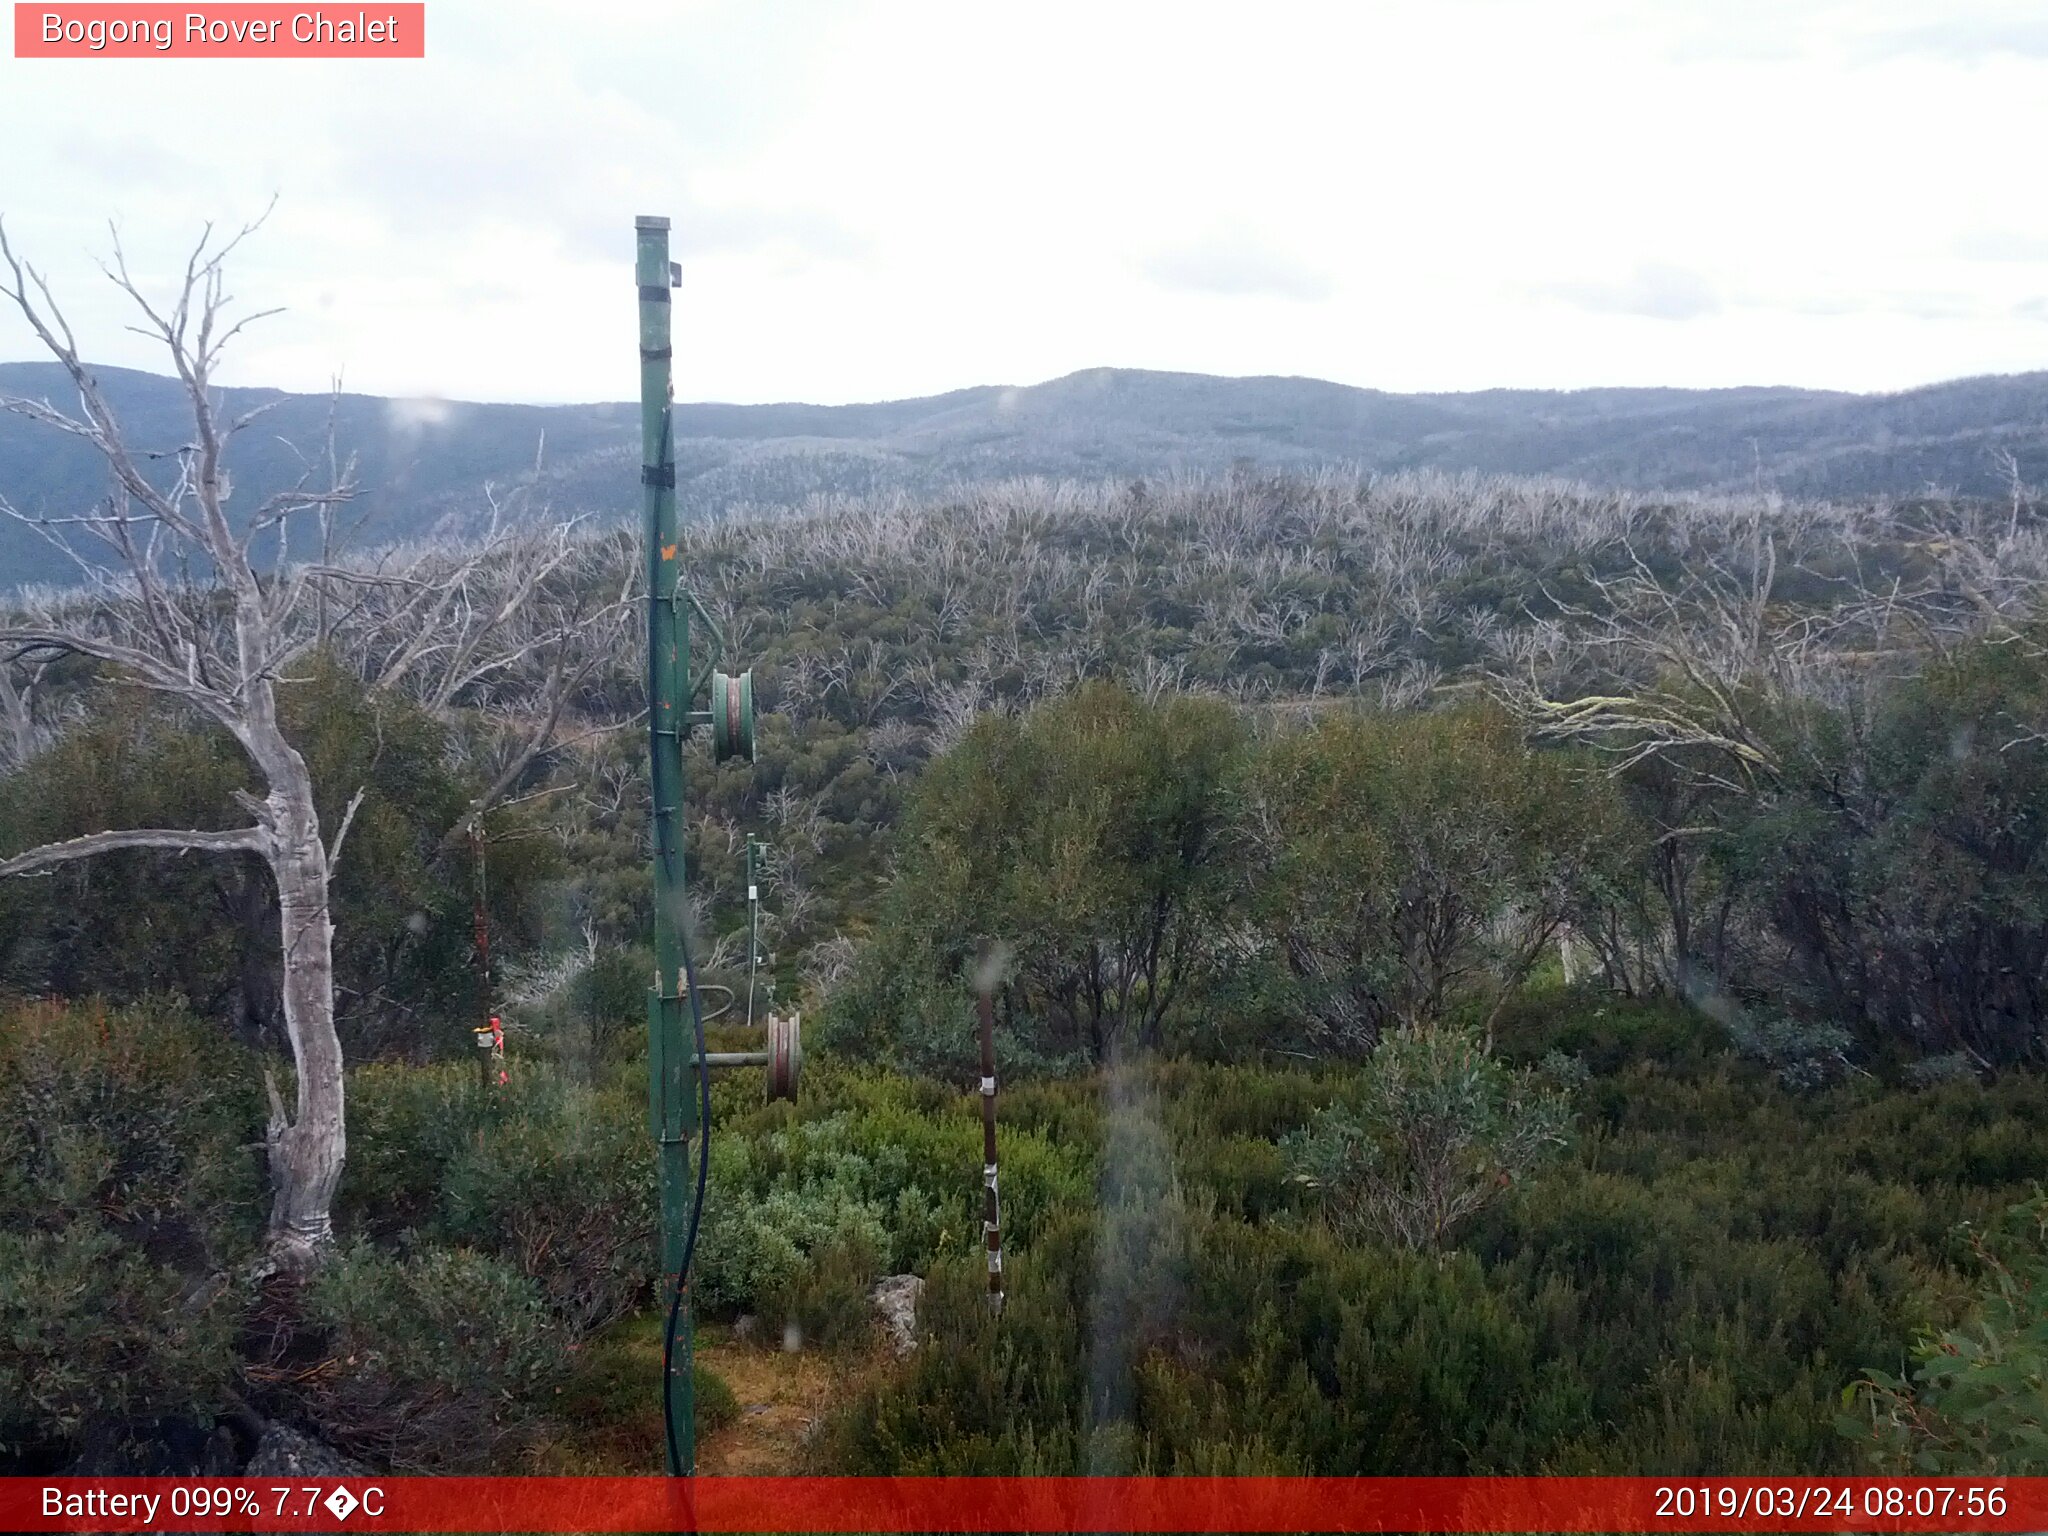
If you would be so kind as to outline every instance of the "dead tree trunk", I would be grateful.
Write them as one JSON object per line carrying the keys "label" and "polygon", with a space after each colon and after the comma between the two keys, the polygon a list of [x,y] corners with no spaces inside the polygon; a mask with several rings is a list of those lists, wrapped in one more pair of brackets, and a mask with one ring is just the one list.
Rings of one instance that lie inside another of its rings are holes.
{"label": "dead tree trunk", "polygon": [[273,846],[267,858],[278,887],[283,952],[282,1015],[296,1065],[297,1111],[289,1120],[273,1084],[266,1141],[274,1195],[268,1236],[275,1259],[294,1265],[308,1264],[332,1241],[331,1206],[346,1155],[343,1061],[335,1023],[328,854],[321,841],[310,781],[293,751],[296,782],[276,783],[264,805],[272,814]]}

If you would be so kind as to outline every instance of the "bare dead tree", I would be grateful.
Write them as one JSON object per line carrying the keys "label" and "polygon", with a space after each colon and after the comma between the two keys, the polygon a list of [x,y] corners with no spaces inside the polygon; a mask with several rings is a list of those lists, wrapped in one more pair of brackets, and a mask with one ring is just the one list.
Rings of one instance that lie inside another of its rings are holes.
{"label": "bare dead tree", "polygon": [[855,723],[872,726],[887,706],[909,685],[909,677],[897,667],[887,649],[875,639],[867,638],[855,643],[841,646],[835,654],[825,660],[822,670],[825,695],[841,694]]}
{"label": "bare dead tree", "polygon": [[0,666],[0,767],[19,768],[36,755],[47,740],[49,733],[38,712],[40,685],[49,665],[48,660],[32,655],[19,661]]}
{"label": "bare dead tree", "polygon": [[[562,743],[565,720],[577,695],[594,676],[613,668],[628,650],[634,567],[608,539],[587,537],[579,519],[554,521],[541,509],[506,507],[486,488],[489,522],[473,545],[385,551],[374,560],[325,569],[325,575],[350,587],[354,605],[333,631],[332,644],[349,668],[376,688],[407,693],[440,718],[487,712],[494,726],[489,759],[475,764],[485,784],[462,821],[446,830],[438,851],[443,857],[461,843],[468,820],[493,808],[516,790],[542,755]],[[636,716],[597,721],[573,739],[624,727]]]}
{"label": "bare dead tree", "polygon": [[1776,546],[1757,508],[1738,559],[1710,557],[1674,589],[1660,582],[1627,539],[1620,541],[1630,569],[1618,578],[1591,577],[1599,604],[1557,603],[1562,621],[1574,628],[1583,654],[1599,656],[1603,689],[1553,698],[1532,657],[1524,675],[1496,674],[1494,682],[1507,701],[1544,738],[1584,745],[1611,756],[1616,774],[1656,756],[1684,763],[1690,772],[1721,788],[1744,793],[1759,774],[1773,774],[1778,767],[1756,727],[1749,689],[1769,672],[1766,621],[1777,565]]}
{"label": "bare dead tree", "polygon": [[1997,456],[2007,481],[2009,502],[2008,520],[2004,538],[2007,546],[2017,539],[2023,513],[2027,510],[2031,495],[2023,479],[2019,459],[2010,448],[2000,450]]}
{"label": "bare dead tree", "polygon": [[[0,624],[0,643],[11,659],[79,654],[215,723],[238,742],[266,792],[236,796],[249,821],[239,828],[116,828],[25,851],[0,862],[0,876],[26,875],[114,849],[146,848],[247,854],[262,859],[276,883],[281,917],[284,1023],[296,1066],[296,1111],[288,1115],[273,1080],[266,1140],[273,1195],[267,1238],[275,1261],[302,1267],[332,1243],[331,1204],[346,1154],[341,1051],[335,1030],[330,881],[359,795],[330,836],[321,825],[308,766],[280,726],[277,693],[283,670],[309,646],[309,635],[292,620],[305,584],[260,571],[251,546],[267,530],[282,534],[290,517],[347,500],[347,482],[313,488],[308,480],[263,502],[239,527],[230,517],[226,448],[253,417],[222,419],[212,381],[222,350],[255,315],[232,321],[222,265],[255,226],[220,241],[207,226],[167,307],[149,298],[131,276],[117,238],[108,274],[141,314],[137,329],[164,345],[191,410],[192,438],[167,454],[175,471],[167,484],[145,472],[144,457],[126,438],[43,275],[19,259],[0,230],[7,296],[68,375],[79,399],[75,413],[35,399],[0,398],[1,407],[84,441],[100,454],[112,476],[110,497],[59,532],[34,519],[39,530],[77,557],[87,584],[81,598]],[[96,542],[113,569],[104,575],[80,554],[77,534]]]}
{"label": "bare dead tree", "polygon": [[[29,594],[0,616],[0,752],[17,764],[43,740],[33,698],[41,670],[52,658],[74,654],[228,734],[239,746],[262,793],[236,792],[246,825],[222,828],[112,828],[0,858],[0,877],[28,875],[119,848],[219,853],[260,859],[276,891],[282,1026],[295,1066],[296,1103],[289,1112],[273,1080],[266,1143],[273,1198],[266,1243],[273,1263],[294,1269],[317,1263],[332,1241],[331,1205],[346,1157],[343,1061],[337,1031],[330,882],[366,790],[358,787],[333,827],[323,827],[308,766],[280,722],[279,691],[316,652],[338,657],[374,688],[404,690],[441,715],[467,708],[512,721],[471,814],[512,794],[537,756],[558,741],[570,700],[598,667],[620,653],[627,588],[605,586],[600,575],[632,567],[564,526],[501,530],[477,549],[389,551],[373,559],[337,558],[334,513],[354,496],[353,467],[329,441],[292,486],[231,512],[230,446],[263,412],[225,416],[213,382],[224,348],[261,314],[234,315],[224,264],[262,220],[222,239],[208,225],[164,303],[133,279],[116,234],[107,275],[140,317],[133,328],[164,348],[189,409],[189,438],[163,451],[137,445],[116,417],[44,275],[17,256],[0,227],[0,289],[68,377],[77,405],[0,396],[0,407],[91,446],[109,471],[109,494],[93,507],[61,516],[33,515],[0,496],[0,513],[28,526],[73,562],[76,588]],[[295,560],[293,530],[310,522],[313,533]]]}

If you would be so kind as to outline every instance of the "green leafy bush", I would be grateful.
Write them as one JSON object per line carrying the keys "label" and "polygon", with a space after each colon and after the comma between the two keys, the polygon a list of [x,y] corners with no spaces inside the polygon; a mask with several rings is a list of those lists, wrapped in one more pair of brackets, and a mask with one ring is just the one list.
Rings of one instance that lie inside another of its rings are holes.
{"label": "green leafy bush", "polygon": [[[397,1062],[364,1064],[349,1071],[346,1085],[350,1140],[346,1170],[337,1195],[337,1216],[376,1236],[393,1236],[409,1228],[423,1228],[432,1223],[447,1167],[465,1140],[475,1135],[490,1108],[474,1062],[459,1060],[421,1066]],[[522,1072],[508,1086],[514,1096],[524,1095],[533,1084]]]}
{"label": "green leafy bush", "polygon": [[902,875],[892,884],[876,948],[838,1008],[841,1036],[920,1067],[967,1071],[974,1057],[967,969],[982,936],[1013,946],[999,995],[1004,1061],[1014,1069],[1021,1051],[1051,1059],[1069,1053],[1097,1062],[1122,1042],[1158,1046],[1180,1005],[1207,970],[1208,936],[1228,898],[1229,790],[1240,759],[1245,723],[1218,701],[1182,696],[1149,703],[1120,687],[1093,682],[1024,716],[986,715],[922,777],[901,845]]}
{"label": "green leafy bush", "polygon": [[766,1316],[781,1320],[785,1330],[792,1326],[803,1345],[839,1349],[859,1345],[871,1336],[876,1322],[870,1289],[883,1269],[868,1234],[856,1230],[832,1235],[760,1293],[757,1305]]}
{"label": "green leafy bush", "polygon": [[424,1246],[401,1258],[360,1246],[340,1255],[318,1274],[305,1296],[306,1320],[327,1334],[330,1365],[310,1376],[303,1390],[310,1413],[333,1442],[384,1467],[412,1471],[470,1470],[498,1464],[534,1432],[534,1420],[567,1370],[566,1335],[551,1317],[539,1288],[509,1264],[469,1250]]}
{"label": "green leafy bush", "polygon": [[265,1197],[260,1158],[248,1145],[261,1134],[257,1064],[218,1031],[167,1003],[115,1010],[96,1003],[59,1005],[37,1003],[0,1007],[0,1228],[46,1228],[81,1219],[119,1226],[128,1236],[147,1235],[162,1255],[198,1269],[227,1262],[255,1241]]}
{"label": "green leafy bush", "polygon": [[485,1086],[472,1063],[463,1061],[423,1068],[374,1063],[350,1074],[351,1156],[342,1209],[366,1232],[393,1237],[408,1229],[505,1259],[539,1286],[556,1316],[576,1333],[588,1332],[624,1314],[647,1296],[654,1266],[655,1184],[642,1098],[607,1085],[589,1086],[539,1065],[517,1070],[504,1087]]}
{"label": "green leafy bush", "polygon": [[1315,1192],[1339,1230],[1415,1249],[1440,1250],[1462,1225],[1568,1144],[1569,1109],[1562,1095],[1497,1060],[1467,1031],[1423,1027],[1386,1036],[1366,1069],[1364,1091],[1354,1104],[1325,1110],[1291,1143],[1297,1178]]}
{"label": "green leafy bush", "polygon": [[[697,1261],[697,1296],[707,1309],[725,1312],[796,1307],[796,1320],[807,1328],[854,1336],[866,1331],[866,1286],[881,1272],[924,1272],[943,1254],[978,1248],[981,1238],[982,1136],[978,1095],[958,1093],[929,1080],[849,1069],[825,1060],[807,1083],[802,1119],[785,1106],[715,1113],[711,1189]],[[1092,1152],[1005,1117],[999,1134],[1005,1230],[1011,1241],[1028,1241],[1045,1222],[1093,1195]]]}
{"label": "green leafy bush", "polygon": [[700,1361],[692,1360],[693,1403],[697,1429],[700,1435],[714,1432],[735,1421],[740,1415],[740,1405],[730,1386],[722,1377]]}
{"label": "green leafy bush", "polygon": [[2007,1211],[1969,1239],[1985,1276],[1970,1323],[1926,1337],[1914,1351],[1915,1365],[1907,1377],[1873,1370],[1844,1393],[1843,1433],[1868,1445],[1878,1466],[1923,1475],[2040,1475],[2048,1472],[2048,1195]]}
{"label": "green leafy bush", "polygon": [[[308,763],[323,826],[335,828],[353,795],[363,792],[333,884],[338,1023],[350,1057],[460,1043],[474,1014],[470,871],[467,859],[440,857],[441,843],[482,785],[462,772],[464,729],[489,733],[486,719],[451,727],[405,697],[368,686],[326,655],[300,658],[279,698],[285,729]],[[268,873],[253,856],[124,849],[62,866],[44,880],[0,882],[0,987],[136,1003],[167,994],[201,1017],[229,1022],[246,1044],[282,1045],[276,891]],[[146,690],[88,689],[79,723],[0,782],[0,852],[119,826],[226,827],[247,821],[232,797],[253,790],[247,761],[224,731],[195,724]],[[500,956],[538,938],[541,884],[558,871],[551,838],[511,837],[527,812],[506,808],[493,817],[488,900]]]}
{"label": "green leafy bush", "polygon": [[650,1279],[656,1224],[656,1192],[643,1106],[579,1085],[564,1085],[544,1100],[529,1100],[474,1131],[454,1152],[443,1176],[436,1232],[506,1259],[540,1287],[552,1311],[575,1333],[589,1332],[625,1314],[651,1294]]}
{"label": "green leafy bush", "polygon": [[1465,706],[1425,715],[1325,711],[1312,726],[1267,744],[1249,772],[1243,857],[1253,913],[1266,934],[1276,993],[1318,1049],[1362,1054],[1389,1028],[1444,1022],[1461,1002],[1469,1005],[1489,1024],[1532,970],[1580,895],[1635,852],[1626,811],[1610,786],[1568,755],[1530,751],[1517,724],[1493,706]]}
{"label": "green leafy bush", "polygon": [[49,1232],[0,1232],[0,1450],[69,1439],[90,1423],[120,1427],[155,1418],[210,1417],[223,1409],[234,1379],[238,1292],[221,1283],[194,1285],[175,1271],[150,1261],[109,1231],[81,1219]]}
{"label": "green leafy bush", "polygon": [[0,1449],[30,1447],[60,1463],[82,1444],[142,1446],[160,1420],[206,1426],[229,1400],[238,1367],[236,1344],[242,1288],[228,1279],[258,1241],[265,1206],[256,1063],[219,1030],[164,999],[112,1010],[96,1002],[0,1004]]}
{"label": "green leafy bush", "polygon": [[1911,1054],[1965,1053],[1989,1068],[2048,1062],[2048,771],[2048,671],[2040,664],[2042,630],[1960,645],[1930,661],[1919,675],[1844,703],[1788,702],[1770,720],[1772,744],[1785,769],[1765,790],[1734,807],[1716,856],[1769,940],[1746,948],[1739,962],[1772,977],[1780,994],[1821,1020],[1854,1030],[1866,1045]]}
{"label": "green leafy bush", "polygon": [[1840,1082],[1852,1069],[1849,1054],[1855,1041],[1847,1031],[1830,1025],[1805,1023],[1777,1015],[1756,1019],[1737,1019],[1728,1026],[1732,1043],[1739,1053],[1770,1068],[1782,1086],[1797,1092],[1807,1092]]}
{"label": "green leafy bush", "polygon": [[767,1305],[792,1306],[825,1254],[863,1286],[892,1254],[891,1216],[899,1217],[904,1245],[935,1234],[936,1208],[913,1186],[889,1187],[888,1171],[850,1147],[845,1117],[797,1125],[755,1141],[714,1135],[712,1179],[720,1198],[707,1209],[697,1261],[696,1288],[703,1305],[710,1309],[741,1310]]}

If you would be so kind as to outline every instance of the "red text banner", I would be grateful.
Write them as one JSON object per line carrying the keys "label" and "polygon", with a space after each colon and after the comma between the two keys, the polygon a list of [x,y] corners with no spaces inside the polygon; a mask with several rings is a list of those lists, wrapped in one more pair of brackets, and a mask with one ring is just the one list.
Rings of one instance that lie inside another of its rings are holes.
{"label": "red text banner", "polygon": [[584,1478],[118,1479],[0,1478],[0,1529],[13,1532],[1113,1532],[2023,1532],[2048,1530],[2048,1479],[1476,1478]]}
{"label": "red text banner", "polygon": [[16,58],[424,58],[426,8],[423,2],[320,5],[257,3],[170,4],[72,3],[25,3],[14,3],[14,50]]}

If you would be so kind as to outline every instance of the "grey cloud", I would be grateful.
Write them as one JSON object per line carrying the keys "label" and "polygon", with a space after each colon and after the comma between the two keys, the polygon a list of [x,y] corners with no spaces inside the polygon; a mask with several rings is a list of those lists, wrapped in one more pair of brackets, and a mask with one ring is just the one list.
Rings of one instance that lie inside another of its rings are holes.
{"label": "grey cloud", "polygon": [[1806,316],[1827,318],[1845,316],[1864,312],[1869,306],[1864,300],[1839,293],[1815,293],[1772,302],[1768,300],[1758,301],[1757,308],[1775,308],[1787,313]]}
{"label": "grey cloud", "polygon": [[1272,297],[1298,302],[1319,302],[1332,296],[1335,286],[1328,274],[1262,246],[1244,236],[1225,234],[1157,251],[1142,263],[1142,271],[1152,282],[1169,289],[1236,297]]}
{"label": "grey cloud", "polygon": [[1983,315],[1987,311],[1983,301],[1963,294],[1931,292],[1904,292],[1885,296],[1872,306],[1915,319],[1966,319]]}
{"label": "grey cloud", "polygon": [[1951,247],[1955,255],[1971,260],[1995,262],[2048,263],[2048,234],[2031,234],[2010,229],[1979,229],[1962,234]]}
{"label": "grey cloud", "polygon": [[1794,296],[1761,296],[1743,306],[1813,317],[1833,317],[1857,315],[1894,315],[1923,320],[1946,320],[1980,318],[1994,311],[1985,301],[1961,293],[1890,290],[1855,293],[1811,293]]}
{"label": "grey cloud", "polygon": [[1697,318],[1719,312],[1724,305],[1712,284],[1700,274],[1689,269],[1661,263],[1639,262],[1627,278],[1617,281],[1568,282],[1549,285],[1542,290],[1545,295],[1588,312],[1631,315],[1678,321]]}
{"label": "grey cloud", "polygon": [[200,175],[198,163],[168,147],[164,140],[139,133],[118,138],[111,135],[94,133],[67,136],[55,146],[58,158],[68,166],[91,175],[96,180],[113,187],[188,185]]}
{"label": "grey cloud", "polygon": [[635,212],[667,212],[674,220],[678,252],[746,251],[783,243],[816,260],[858,261],[868,249],[857,231],[823,208],[766,205],[705,207],[678,166],[723,164],[722,149],[696,143],[682,128],[616,94],[563,90],[522,110],[508,110],[488,80],[470,77],[444,93],[389,102],[378,132],[349,137],[338,152],[337,181],[370,212],[410,239],[427,230],[451,236],[478,225],[511,226],[582,258],[617,259]]}
{"label": "grey cloud", "polygon": [[[1913,59],[1972,65],[2002,56],[2048,60],[2048,17],[2035,0],[1948,0],[1936,20],[1895,21],[1864,1],[1791,7],[1782,0],[1724,0],[1720,4],[1683,9],[1657,17],[1656,25],[1664,30],[1663,56],[1677,62],[1793,62],[1831,56],[1859,65]],[[1625,10],[1620,19],[1626,25],[1636,17]]]}
{"label": "grey cloud", "polygon": [[1800,293],[1762,293],[1740,296],[1737,304],[1743,308],[1820,318],[1884,315],[1901,316],[1917,320],[1959,320],[1992,318],[2006,312],[2003,307],[1981,297],[1956,292],[1901,290],[1823,290]]}
{"label": "grey cloud", "polygon": [[1837,6],[1797,9],[1780,0],[1720,0],[1712,6],[1672,7],[1653,11],[1640,5],[1621,5],[1608,13],[1606,25],[1635,32],[1665,58],[1674,62],[1782,63],[1809,58],[1855,22],[1854,11]]}
{"label": "grey cloud", "polygon": [[[871,253],[872,244],[867,237],[820,209],[747,207],[720,209],[692,207],[687,200],[675,223],[678,249],[689,251],[746,250],[782,242],[790,243],[806,254],[821,260],[862,261]],[[607,225],[607,250],[616,243]]]}
{"label": "grey cloud", "polygon": [[2028,11],[2002,10],[1986,14],[1957,14],[1944,18],[1940,23],[1875,31],[1847,40],[1846,52],[1860,61],[1873,62],[1904,58],[1935,59],[1948,62],[1976,64],[1998,56],[2013,56],[2026,59],[2048,59],[2048,14],[2033,6]]}

